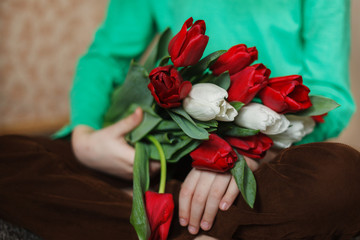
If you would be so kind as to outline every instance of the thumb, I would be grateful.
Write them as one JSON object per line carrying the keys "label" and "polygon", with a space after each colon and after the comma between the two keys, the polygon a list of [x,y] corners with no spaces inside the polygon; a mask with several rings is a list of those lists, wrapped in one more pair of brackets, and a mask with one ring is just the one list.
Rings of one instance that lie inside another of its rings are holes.
{"label": "thumb", "polygon": [[141,122],[143,118],[143,112],[141,108],[139,107],[137,108],[136,108],[135,112],[127,117],[121,120],[109,127],[108,126],[108,131],[112,132],[112,134],[120,135],[124,135],[136,128]]}

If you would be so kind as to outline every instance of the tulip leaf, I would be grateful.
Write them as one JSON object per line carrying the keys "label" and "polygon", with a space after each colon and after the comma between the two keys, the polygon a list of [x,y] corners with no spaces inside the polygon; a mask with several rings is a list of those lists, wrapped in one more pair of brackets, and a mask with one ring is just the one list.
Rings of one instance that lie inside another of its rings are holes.
{"label": "tulip leaf", "polygon": [[207,131],[203,128],[199,127],[192,121],[192,122],[188,120],[188,119],[181,115],[179,115],[171,111],[168,111],[168,112],[170,116],[179,126],[184,132],[185,134],[194,139],[203,140],[208,139],[209,137],[209,135]]}
{"label": "tulip leaf", "polygon": [[153,48],[145,62],[144,66],[147,71],[149,72],[154,68],[155,68],[156,63],[165,56],[169,55],[168,54],[167,49],[168,51],[168,45],[171,39],[172,35],[170,28],[166,28],[161,34],[159,37],[157,42]]}
{"label": "tulip leaf", "polygon": [[143,119],[139,126],[136,127],[130,134],[129,138],[130,142],[134,143],[140,140],[144,137],[155,127],[157,126],[162,119],[158,116],[155,116],[145,111],[144,110]]}
{"label": "tulip leaf", "polygon": [[237,110],[235,111],[239,111],[245,104],[241,102],[237,101],[232,101],[234,102],[230,102],[230,106],[231,105]]}
{"label": "tulip leaf", "polygon": [[192,140],[191,142],[186,145],[182,148],[175,152],[174,153],[170,159],[169,158],[168,162],[177,162],[182,158],[186,156],[186,155],[190,153],[198,147],[201,143],[201,141],[196,140]]}
{"label": "tulip leaf", "polygon": [[168,64],[170,57],[171,56],[167,56],[163,57],[160,61],[159,66],[164,66]]}
{"label": "tulip leaf", "polygon": [[226,90],[228,90],[228,89],[230,86],[231,81],[230,80],[230,76],[228,72],[229,71],[226,71],[218,76],[213,78],[208,81],[210,83],[212,83]]}
{"label": "tulip leaf", "polygon": [[213,127],[213,128],[217,128],[218,124],[218,122],[217,121],[213,119],[214,120],[206,121],[201,121],[195,120],[196,125],[203,128],[207,129]]}
{"label": "tulip leaf", "polygon": [[178,141],[183,137],[185,137],[184,133],[181,131],[179,132],[169,132],[153,133],[152,136],[158,141],[162,144],[171,144]]}
{"label": "tulip leaf", "polygon": [[133,169],[133,199],[132,210],[130,218],[130,222],[135,229],[139,239],[141,240],[145,240],[149,239],[151,232],[146,212],[146,209],[144,201],[144,194],[147,190],[149,186],[149,158],[147,146],[140,142],[135,143],[135,157]]}
{"label": "tulip leaf", "polygon": [[197,125],[187,112],[182,108],[180,107],[176,108],[172,108],[171,111],[181,116],[182,116],[192,123],[192,124]]}
{"label": "tulip leaf", "polygon": [[178,124],[173,121],[167,120],[163,120],[153,129],[156,133],[156,131],[168,131],[177,130],[181,130],[181,129],[178,125]]}
{"label": "tulip leaf", "polygon": [[131,104],[136,104],[144,108],[147,106],[151,106],[153,102],[153,98],[150,92],[147,87],[149,80],[146,72],[144,68],[136,63],[132,61],[127,75],[125,81],[122,86],[118,87],[113,93],[111,103],[109,109],[105,115],[104,120],[104,126],[110,125],[123,118],[128,114],[127,110]]}
{"label": "tulip leaf", "polygon": [[295,114],[299,116],[315,116],[324,114],[340,106],[338,103],[331,99],[326,97],[320,96],[310,96],[310,99],[313,105],[309,108],[300,112],[294,113]]}
{"label": "tulip leaf", "polygon": [[[194,140],[186,136],[182,137],[177,140],[173,140],[172,144],[167,143],[163,143],[161,144],[163,148],[165,155],[166,158],[168,162],[176,162],[180,160],[183,157],[194,150],[201,142],[201,141]],[[159,160],[160,156],[155,147],[151,145],[149,145],[150,154],[150,158],[155,160]]]}
{"label": "tulip leaf", "polygon": [[246,128],[243,128],[231,123],[224,123],[220,126],[219,127],[219,133],[220,131],[221,135],[235,137],[244,137],[253,136],[259,133],[259,130],[255,130]]}
{"label": "tulip leaf", "polygon": [[233,175],[237,185],[246,203],[252,208],[254,207],[255,200],[256,196],[256,181],[254,176],[251,170],[248,166],[243,156],[241,155],[235,150],[236,153],[238,157],[238,161],[236,162],[234,167],[230,170],[232,175]]}
{"label": "tulip leaf", "polygon": [[207,68],[224,53],[227,51],[225,50],[221,50],[214,52],[205,57],[196,64],[192,66],[182,69],[180,72],[184,79],[189,79],[193,76],[200,75],[202,75]]}

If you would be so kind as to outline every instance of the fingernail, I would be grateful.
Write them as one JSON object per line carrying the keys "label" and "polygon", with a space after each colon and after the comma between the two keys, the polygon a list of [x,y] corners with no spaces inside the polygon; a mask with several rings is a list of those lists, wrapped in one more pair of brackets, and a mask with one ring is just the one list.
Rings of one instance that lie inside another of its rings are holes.
{"label": "fingernail", "polygon": [[201,228],[204,230],[209,230],[210,228],[210,226],[208,222],[204,221],[202,221],[201,224]]}
{"label": "fingernail", "polygon": [[223,202],[220,207],[222,211],[223,210],[227,210],[229,207],[229,205],[225,202]]}
{"label": "fingernail", "polygon": [[182,218],[180,218],[179,221],[181,226],[186,226],[187,224],[186,220]]}
{"label": "fingernail", "polygon": [[196,234],[197,233],[197,229],[194,227],[189,225],[188,227],[188,231],[192,234]]}

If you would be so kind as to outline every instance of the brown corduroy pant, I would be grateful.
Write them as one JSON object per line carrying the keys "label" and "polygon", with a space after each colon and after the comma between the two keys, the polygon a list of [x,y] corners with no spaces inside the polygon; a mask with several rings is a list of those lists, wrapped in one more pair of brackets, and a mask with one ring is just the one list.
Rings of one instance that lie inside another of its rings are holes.
{"label": "brown corduroy pant", "polygon": [[[129,222],[132,200],[122,189],[132,187],[132,183],[93,171],[78,163],[72,152],[70,143],[64,140],[50,140],[46,138],[15,136],[2,136],[0,140],[0,218],[26,228],[46,240],[138,239],[136,234]],[[204,234],[220,239],[268,240],[287,239],[348,239],[360,233],[360,153],[348,146],[335,143],[314,143],[294,147],[281,151],[273,161],[264,164],[254,173],[257,181],[257,196],[254,209],[249,209],[240,195],[228,211],[219,211],[212,229]],[[178,224],[177,209],[176,210],[168,239],[195,239],[185,229]],[[173,193],[176,205],[181,182],[173,180],[167,183],[167,192]]]}

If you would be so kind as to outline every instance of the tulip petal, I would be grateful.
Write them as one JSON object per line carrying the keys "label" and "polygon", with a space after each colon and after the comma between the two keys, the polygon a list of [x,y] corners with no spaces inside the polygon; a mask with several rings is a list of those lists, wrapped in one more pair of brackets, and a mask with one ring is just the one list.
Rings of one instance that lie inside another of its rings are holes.
{"label": "tulip petal", "polygon": [[180,52],[181,49],[184,43],[186,38],[187,30],[191,26],[193,22],[193,18],[191,16],[190,18],[186,20],[181,29],[171,40],[168,47],[168,51],[170,55],[171,56],[175,58],[179,56]]}

